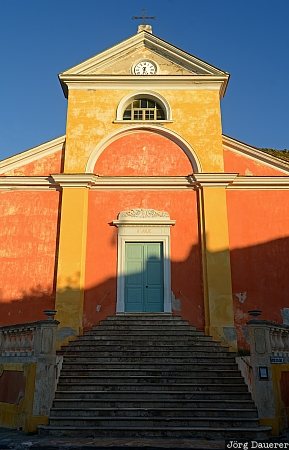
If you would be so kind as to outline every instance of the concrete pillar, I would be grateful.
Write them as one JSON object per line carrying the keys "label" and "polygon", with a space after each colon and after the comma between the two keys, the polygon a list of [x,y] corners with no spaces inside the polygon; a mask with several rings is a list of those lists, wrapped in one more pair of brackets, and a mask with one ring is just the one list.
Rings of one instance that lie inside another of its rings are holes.
{"label": "concrete pillar", "polygon": [[203,278],[204,290],[206,333],[212,335],[214,339],[219,340],[229,346],[231,350],[235,350],[237,346],[236,339],[236,333],[234,325],[233,302],[231,278],[231,272],[229,242],[228,223],[226,197],[226,186],[235,178],[236,174],[197,174],[193,176],[199,184],[199,208],[202,249]]}

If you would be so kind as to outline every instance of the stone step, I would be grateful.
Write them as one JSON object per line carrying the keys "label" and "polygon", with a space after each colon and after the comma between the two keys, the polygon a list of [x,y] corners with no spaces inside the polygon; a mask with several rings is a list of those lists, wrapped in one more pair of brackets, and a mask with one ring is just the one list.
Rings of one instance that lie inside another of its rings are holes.
{"label": "stone step", "polygon": [[[133,384],[137,383],[151,385],[158,385],[160,384],[165,385],[170,384],[193,383],[197,384],[200,382],[199,376],[170,376],[143,376],[145,375],[137,376],[130,375],[124,376],[112,376],[111,374],[108,376],[78,375],[63,374],[61,371],[61,375],[59,378],[59,386],[63,383],[88,383],[103,384],[121,384],[126,383]],[[214,375],[210,376],[208,372],[202,381],[212,385],[219,384],[225,385],[244,384],[244,380],[241,376],[216,378]]]}
{"label": "stone step", "polygon": [[92,399],[115,400],[123,400],[123,399],[139,401],[146,399],[156,400],[160,401],[165,399],[174,400],[198,400],[202,399],[215,400],[229,399],[234,400],[250,400],[251,396],[248,392],[239,392],[209,391],[172,391],[150,390],[136,391],[111,391],[81,390],[77,390],[63,391],[57,390],[54,397],[58,399],[72,398],[76,400],[79,399]]}
{"label": "stone step", "polygon": [[112,320],[120,318],[131,318],[129,317],[141,318],[145,317],[152,318],[164,318],[168,317],[173,318],[181,318],[181,316],[174,314],[171,312],[117,312],[116,314],[112,316],[108,316],[105,320]]}
{"label": "stone step", "polygon": [[248,428],[246,427],[225,428],[215,427],[164,427],[160,428],[138,427],[85,427],[77,426],[73,427],[69,426],[40,426],[39,429],[40,434],[44,434],[52,436],[79,436],[102,437],[121,437],[146,438],[150,437],[169,438],[195,438],[214,439],[225,438],[240,439],[244,438],[254,440],[268,439],[268,435],[270,432],[270,427],[261,426]]}
{"label": "stone step", "polygon": [[72,408],[76,405],[80,408],[87,409],[91,407],[104,408],[115,408],[119,409],[126,408],[142,408],[146,409],[151,408],[158,408],[162,409],[169,408],[188,408],[192,409],[197,408],[215,408],[228,409],[232,408],[239,409],[250,410],[255,407],[255,406],[251,398],[248,400],[234,400],[230,399],[214,400],[201,398],[197,400],[181,400],[175,399],[171,400],[165,399],[159,400],[158,398],[150,399],[131,400],[125,398],[121,400],[119,399],[78,399],[77,401],[73,398],[54,398],[53,407],[60,408]]}
{"label": "stone step", "polygon": [[200,392],[218,391],[239,393],[248,391],[247,387],[244,382],[240,384],[223,384],[183,383],[180,384],[176,383],[155,384],[127,383],[121,383],[123,384],[107,382],[107,383],[98,384],[90,382],[91,383],[69,383],[59,382],[57,388],[58,392],[69,391],[97,391],[110,392],[135,391],[147,391],[148,389],[151,391],[164,391],[168,392],[175,391]]}
{"label": "stone step", "polygon": [[151,428],[168,427],[201,427],[205,426],[222,427],[246,427],[250,428],[259,426],[257,418],[240,418],[218,417],[164,417],[144,417],[101,417],[83,417],[80,415],[77,417],[50,416],[49,423],[52,426],[83,426],[112,427],[147,427]]}
{"label": "stone step", "polygon": [[105,319],[102,320],[108,321],[129,320],[165,320],[169,319],[174,320],[184,320],[181,316],[170,313],[163,313],[165,312],[159,313],[136,313],[130,312],[132,313],[117,313],[117,314],[113,316],[109,316]]}
{"label": "stone step", "polygon": [[141,326],[159,327],[166,326],[184,326],[189,327],[197,331],[197,328],[193,326],[189,325],[189,323],[181,319],[176,319],[168,318],[163,320],[158,318],[152,319],[145,318],[141,319],[132,318],[128,319],[117,319],[113,321],[111,320],[105,320],[101,321],[98,325],[92,327],[92,331],[100,327],[108,326],[110,327],[127,326],[129,327],[134,326],[138,327]]}
{"label": "stone step", "polygon": [[62,347],[59,353],[65,356],[50,416],[50,425],[39,429],[44,434],[60,436],[89,436],[103,438],[166,439],[203,438],[207,439],[252,437],[267,438],[270,428],[258,426],[257,411],[236,363],[235,354],[179,317],[168,314],[151,314],[139,315],[134,313],[114,316],[104,320],[83,335],[78,337],[67,346]]}
{"label": "stone step", "polygon": [[70,348],[57,353],[67,357],[96,358],[125,358],[127,361],[130,358],[163,358],[167,357],[182,358],[189,358],[189,359],[197,357],[203,358],[228,358],[233,357],[233,355],[223,351],[219,350],[209,352],[202,349],[197,351],[193,348],[187,351],[185,350],[166,350],[168,349],[160,350],[149,350],[151,349],[133,350],[128,349],[122,350],[90,350],[78,350],[74,348]]}
{"label": "stone step", "polygon": [[[193,370],[198,370],[202,368],[202,370],[210,370],[212,367],[212,363],[202,362],[201,361],[185,363],[181,362],[168,363],[159,361],[154,364],[150,363],[145,363],[137,361],[133,363],[119,362],[110,363],[90,362],[83,362],[79,361],[64,361],[63,365],[63,369],[68,370],[79,370],[80,366],[85,371],[88,369],[95,369],[99,368],[106,369],[124,369],[130,370],[137,369],[143,371],[149,371],[154,369],[172,371],[176,370],[181,371],[187,372]],[[237,370],[237,364],[228,362],[224,363],[214,362],[214,369],[224,370],[229,369],[233,370]]]}
{"label": "stone step", "polygon": [[198,338],[201,337],[205,337],[202,332],[195,330],[191,330],[184,326],[180,329],[177,327],[172,326],[171,328],[167,327],[159,328],[161,327],[150,327],[146,326],[142,327],[139,326],[134,328],[133,330],[125,327],[122,328],[116,327],[113,329],[105,329],[102,327],[96,328],[95,330],[91,330],[86,333],[87,337],[103,335],[110,338],[110,340],[112,336],[128,336],[135,335],[151,337],[164,336],[175,336],[194,337]]}
{"label": "stone step", "polygon": [[134,315],[130,316],[120,316],[119,315],[112,317],[108,317],[104,319],[97,324],[92,327],[95,328],[104,324],[112,325],[113,324],[124,324],[128,323],[140,325],[141,324],[147,324],[152,326],[160,324],[160,325],[168,323],[177,325],[180,324],[185,324],[188,326],[193,326],[195,329],[195,326],[188,323],[188,321],[179,316],[147,316],[143,315],[135,316]]}
{"label": "stone step", "polygon": [[103,323],[98,326],[92,327],[88,334],[89,335],[90,333],[94,334],[100,331],[118,331],[127,332],[150,331],[157,332],[166,331],[171,332],[182,331],[195,333],[197,335],[203,335],[203,332],[183,322],[179,322],[177,325],[171,322],[161,322],[161,323],[157,325],[155,323],[151,324],[139,323],[135,324],[131,323]]}
{"label": "stone step", "polygon": [[182,367],[175,367],[171,370],[166,366],[160,369],[152,367],[151,369],[146,369],[144,374],[144,368],[134,368],[136,367],[127,368],[126,366],[118,368],[112,368],[106,369],[102,367],[89,368],[85,367],[83,370],[80,365],[76,365],[76,369],[71,370],[66,368],[67,365],[64,362],[61,374],[62,377],[71,376],[101,376],[106,378],[109,377],[130,377],[130,376],[159,378],[160,377],[168,378],[169,377],[176,377],[187,378],[196,377],[200,379],[207,378],[213,378],[222,379],[223,375],[228,378],[240,378],[240,372],[235,367],[233,370],[212,368],[209,371],[206,366],[196,366],[194,369],[190,367],[186,369]]}
{"label": "stone step", "polygon": [[157,408],[98,408],[93,407],[85,408],[61,408],[53,407],[51,410],[51,416],[58,417],[64,416],[67,417],[87,417],[94,416],[129,417],[204,417],[208,418],[213,417],[235,417],[240,418],[245,417],[254,418],[258,418],[257,408],[246,409],[236,408]]}
{"label": "stone step", "polygon": [[214,342],[210,337],[204,336],[200,336],[184,335],[180,337],[176,340],[176,336],[165,335],[161,335],[161,334],[157,336],[129,334],[123,335],[89,335],[85,334],[72,341],[69,345],[73,344],[80,345],[84,345],[88,343],[90,345],[94,345],[95,343],[99,343],[99,345],[137,345],[157,347],[170,344],[171,345],[205,345],[211,345],[216,347],[220,345],[218,342]]}
{"label": "stone step", "polygon": [[212,365],[216,363],[221,364],[235,364],[235,360],[226,355],[226,356],[219,357],[218,355],[202,356],[193,355],[189,357],[183,358],[180,356],[145,356],[141,355],[137,356],[110,356],[104,357],[93,355],[89,356],[80,354],[66,354],[64,360],[65,358],[65,363],[72,363],[79,362],[85,366],[92,363],[97,364],[113,364],[117,363],[132,364],[154,365],[167,364],[210,364]]}
{"label": "stone step", "polygon": [[108,350],[112,349],[116,350],[131,349],[141,350],[145,349],[158,350],[161,348],[167,350],[189,350],[193,349],[197,351],[205,350],[203,351],[228,351],[227,347],[218,345],[217,343],[209,341],[208,342],[202,341],[188,341],[184,340],[178,341],[173,340],[169,341],[166,340],[157,342],[149,340],[135,340],[132,338],[124,343],[116,343],[115,341],[103,340],[82,340],[78,339],[70,343],[69,346],[62,346],[61,349],[76,349],[80,351],[85,350],[94,350],[98,351],[98,348],[104,348]]}

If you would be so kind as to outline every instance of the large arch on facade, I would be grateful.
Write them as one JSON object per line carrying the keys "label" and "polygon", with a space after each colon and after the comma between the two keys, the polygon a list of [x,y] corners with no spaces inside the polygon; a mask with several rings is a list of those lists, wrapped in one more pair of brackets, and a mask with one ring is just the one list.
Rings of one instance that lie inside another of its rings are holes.
{"label": "large arch on facade", "polygon": [[138,125],[126,127],[123,127],[115,132],[108,135],[100,141],[91,154],[88,160],[86,167],[85,173],[93,173],[97,160],[107,147],[115,141],[122,137],[138,131],[149,131],[160,135],[165,137],[175,143],[185,153],[191,164],[193,173],[201,173],[202,169],[200,161],[195,152],[188,142],[176,133],[170,130],[155,125],[151,125]]}

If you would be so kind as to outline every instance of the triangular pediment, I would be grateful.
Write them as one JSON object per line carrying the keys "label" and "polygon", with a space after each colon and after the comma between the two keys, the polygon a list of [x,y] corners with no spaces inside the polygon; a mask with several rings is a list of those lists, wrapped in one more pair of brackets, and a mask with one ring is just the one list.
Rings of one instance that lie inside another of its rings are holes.
{"label": "triangular pediment", "polygon": [[60,74],[60,80],[71,75],[87,76],[96,75],[131,75],[133,64],[142,59],[151,59],[158,65],[158,71],[157,75],[186,75],[209,76],[228,76],[227,73],[184,51],[145,31],[142,31],[137,34],[89,59],[65,71]]}

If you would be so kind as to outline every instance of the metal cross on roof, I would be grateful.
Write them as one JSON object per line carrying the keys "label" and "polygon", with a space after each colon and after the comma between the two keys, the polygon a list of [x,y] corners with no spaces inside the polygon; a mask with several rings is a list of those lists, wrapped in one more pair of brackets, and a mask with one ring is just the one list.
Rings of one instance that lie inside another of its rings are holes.
{"label": "metal cross on roof", "polygon": [[142,20],[142,24],[144,25],[147,23],[144,21],[148,20],[151,20],[156,18],[156,16],[147,16],[146,13],[146,9],[142,9],[142,15],[138,16],[133,16],[132,19],[135,20]]}

